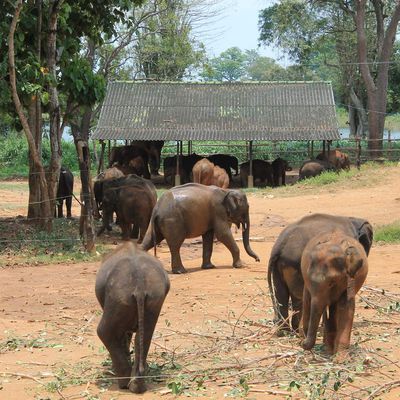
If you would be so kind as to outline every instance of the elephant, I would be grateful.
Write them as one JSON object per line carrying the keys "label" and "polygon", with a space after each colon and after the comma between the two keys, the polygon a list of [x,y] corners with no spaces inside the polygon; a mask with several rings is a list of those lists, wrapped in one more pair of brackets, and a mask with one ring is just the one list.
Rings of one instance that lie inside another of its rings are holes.
{"label": "elephant", "polygon": [[214,185],[225,189],[229,187],[229,178],[227,172],[223,169],[209,161],[206,157],[197,162],[193,167],[192,173],[193,175],[193,182],[202,184],[207,185]]}
{"label": "elephant", "polygon": [[277,187],[280,183],[280,178],[281,180],[281,186],[285,186],[286,171],[291,171],[292,169],[289,165],[287,161],[279,157],[278,156],[271,164],[272,168],[273,180],[273,186]]}
{"label": "elephant", "polygon": [[60,173],[57,191],[57,214],[58,218],[63,218],[63,203],[65,199],[65,201],[67,214],[67,218],[72,218],[71,207],[72,209],[72,199],[73,191],[74,177],[71,171],[67,167],[61,166]]}
{"label": "elephant", "polygon": [[303,301],[303,326],[305,337],[303,348],[308,351],[315,345],[318,326],[323,313],[324,315],[324,343],[329,353],[334,354],[349,347],[355,309],[355,294],[359,291],[367,276],[368,270],[367,255],[362,245],[353,237],[347,236],[340,231],[336,231],[316,236],[309,241],[303,251],[301,262],[301,271],[304,282]]}
{"label": "elephant", "polygon": [[[123,240],[129,240],[130,237],[136,237],[139,232],[138,244],[142,241],[145,233],[149,224],[152,211],[157,201],[157,194],[154,184],[150,181],[138,176],[132,174],[125,177],[104,182],[103,204],[103,214],[102,225],[96,234],[101,235],[105,229],[111,230],[110,222],[112,221],[112,214],[116,211],[118,223],[121,227]],[[133,228],[131,231],[131,224],[133,224]]]}
{"label": "elephant", "polygon": [[160,140],[150,140],[148,141],[135,141],[131,142],[131,145],[141,147],[146,150],[148,154],[149,160],[150,171],[152,175],[159,175],[158,170],[159,172],[160,164],[162,147],[164,146],[164,141]]}
{"label": "elephant", "polygon": [[[190,182],[190,177],[193,167],[197,162],[203,158],[202,156],[195,153],[188,155],[180,155],[179,162],[180,160],[180,169],[179,174],[181,177],[181,183],[186,183]],[[165,158],[163,166],[164,168],[164,182],[173,185],[174,181],[173,179],[176,174],[177,155]]]}
{"label": "elephant", "polygon": [[302,165],[299,170],[299,181],[303,180],[308,178],[317,176],[326,171],[336,170],[336,168],[329,162],[325,160],[306,160]]}
{"label": "elephant", "polygon": [[337,150],[330,150],[328,154],[321,153],[316,156],[317,161],[318,160],[327,161],[331,164],[338,170],[342,169],[346,170],[350,170],[350,160],[347,154],[340,151],[336,149]]}
{"label": "elephant", "polygon": [[232,175],[231,170],[232,168],[235,172],[235,176],[237,176],[239,171],[238,166],[238,159],[234,156],[229,155],[225,154],[212,154],[207,157],[207,159],[213,163],[213,164],[222,168],[227,172],[229,179],[230,183],[232,180]]}
{"label": "elephant", "polygon": [[[273,186],[273,178],[272,167],[270,163],[266,161],[259,159],[253,159],[252,162],[254,182],[259,181],[260,186],[266,186],[264,185]],[[248,160],[247,162],[240,164],[240,171],[241,187],[247,187],[248,181],[248,177],[250,173],[250,163]]]}
{"label": "elephant", "polygon": [[149,159],[148,150],[144,146],[129,145],[123,146],[113,147],[110,154],[109,167],[113,167],[115,163],[120,166],[124,166],[128,165],[130,161],[138,156],[142,158],[144,164],[143,173],[143,178],[150,179],[149,163]]}
{"label": "elephant", "polygon": [[103,185],[104,181],[124,177],[124,173],[117,167],[111,167],[100,173],[94,180],[93,189],[94,187],[94,195],[98,210],[102,210],[103,190]]}
{"label": "elephant", "polygon": [[248,255],[259,261],[259,257],[252,250],[249,243],[250,222],[249,215],[249,207],[246,196],[243,192],[235,190],[226,190],[213,186],[207,186],[196,183],[189,183],[184,185],[177,186],[167,191],[161,196],[152,213],[150,224],[142,244],[143,249],[147,251],[158,244],[165,238],[171,253],[172,272],[178,274],[186,272],[180,256],[180,248],[186,238],[193,238],[201,235],[203,240],[203,258],[201,268],[206,269],[214,268],[211,258],[214,236],[228,248],[233,258],[233,267],[238,268],[242,266],[239,249],[230,230],[232,222],[238,227],[242,226],[242,234],[244,247]]}
{"label": "elephant", "polygon": [[118,168],[124,175],[135,174],[139,176],[143,176],[146,175],[146,166],[144,161],[142,157],[140,156],[136,156],[127,163],[129,164],[120,165],[117,163],[114,164],[114,167]]}
{"label": "elephant", "polygon": [[[128,389],[135,393],[142,393],[146,391],[145,377],[146,360],[154,331],[162,306],[170,288],[170,284],[168,276],[159,260],[137,248],[134,243],[128,242],[120,246],[104,259],[96,276],[95,293],[103,311],[101,319],[97,328],[97,334],[109,352],[120,389]],[[130,345],[134,331],[136,333],[134,348],[135,357],[133,369],[130,352]]]}
{"label": "elephant", "polygon": [[316,236],[339,229],[345,235],[352,237],[360,242],[368,256],[373,238],[373,228],[367,220],[358,218],[331,215],[318,213],[309,215],[287,226],[279,235],[272,249],[268,265],[267,279],[275,315],[274,320],[280,327],[278,334],[290,329],[288,318],[289,304],[290,298],[293,311],[291,326],[294,331],[298,330],[302,307],[302,300],[304,284],[301,272],[301,259],[303,251],[309,240]]}

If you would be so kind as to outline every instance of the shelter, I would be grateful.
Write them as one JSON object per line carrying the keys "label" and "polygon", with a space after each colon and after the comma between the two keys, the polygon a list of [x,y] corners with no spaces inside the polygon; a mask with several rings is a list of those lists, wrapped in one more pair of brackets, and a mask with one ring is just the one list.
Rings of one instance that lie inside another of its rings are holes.
{"label": "shelter", "polygon": [[217,83],[149,82],[124,82],[117,81],[109,83],[97,126],[92,136],[93,139],[106,140],[171,140],[180,142],[198,140],[242,140],[250,142],[250,150],[253,141],[258,140],[280,141],[315,140],[331,141],[340,138],[338,129],[332,88],[330,82],[251,82]]}

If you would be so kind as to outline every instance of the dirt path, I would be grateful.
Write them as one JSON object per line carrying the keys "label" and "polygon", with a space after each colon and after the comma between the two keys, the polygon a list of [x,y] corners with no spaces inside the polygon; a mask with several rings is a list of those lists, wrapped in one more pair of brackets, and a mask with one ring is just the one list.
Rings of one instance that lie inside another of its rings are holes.
{"label": "dirt path", "polygon": [[[371,391],[385,384],[388,389],[400,376],[400,262],[400,245],[373,245],[370,257],[370,270],[366,287],[358,297],[351,353],[343,363],[332,363],[319,348],[313,353],[302,351],[297,337],[278,338],[274,335],[271,304],[266,286],[266,266],[273,243],[280,231],[289,223],[308,213],[319,212],[365,217],[375,226],[399,219],[400,178],[397,169],[389,169],[388,178],[372,187],[322,190],[317,194],[303,192],[301,196],[281,197],[249,193],[252,247],[262,260],[258,264],[246,255],[240,242],[242,257],[248,266],[238,270],[231,268],[231,257],[223,245],[216,243],[212,259],[218,269],[207,271],[200,270],[201,245],[193,240],[185,242],[182,251],[182,259],[190,273],[182,276],[170,275],[171,288],[157,326],[149,358],[153,378],[148,392],[140,397],[118,390],[110,371],[107,355],[96,335],[96,327],[100,317],[99,307],[94,295],[94,282],[99,263],[18,267],[0,270],[2,286],[0,297],[0,399],[74,399],[175,398],[171,391],[191,396],[215,399],[247,395],[251,398],[347,398],[366,399]],[[23,214],[25,208],[9,207],[25,199],[28,193],[17,185],[14,191],[0,186],[0,216]],[[163,243],[157,254],[166,268],[170,269],[168,247]],[[400,398],[400,388],[394,388],[389,393],[379,396],[386,399]],[[386,289],[385,295],[370,288]]]}

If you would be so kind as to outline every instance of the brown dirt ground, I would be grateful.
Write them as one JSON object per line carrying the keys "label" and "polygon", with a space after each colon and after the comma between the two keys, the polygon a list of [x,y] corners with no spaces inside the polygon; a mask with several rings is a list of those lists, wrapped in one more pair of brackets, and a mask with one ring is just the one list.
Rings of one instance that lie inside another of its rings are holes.
{"label": "brown dirt ground", "polygon": [[[100,309],[94,295],[94,281],[99,262],[53,265],[7,267],[0,270],[0,399],[114,399],[135,398],[154,399],[175,397],[171,390],[183,391],[182,396],[218,399],[226,397],[271,398],[345,398],[366,399],[373,390],[381,388],[378,397],[384,399],[400,399],[399,379],[400,375],[400,316],[400,245],[374,245],[370,255],[370,269],[366,285],[357,298],[357,307],[350,353],[343,362],[332,361],[319,347],[313,352],[304,352],[299,345],[300,341],[296,336],[278,338],[274,335],[271,304],[266,285],[266,266],[273,243],[279,233],[286,225],[307,214],[316,212],[365,217],[375,226],[399,219],[399,168],[388,168],[381,179],[371,187],[347,186],[343,189],[329,187],[317,190],[310,188],[290,197],[256,192],[248,194],[252,222],[251,231],[253,249],[262,258],[259,264],[247,256],[240,242],[242,258],[248,265],[242,269],[232,269],[230,252],[221,244],[215,243],[213,258],[216,270],[200,271],[201,247],[197,240],[187,240],[182,249],[182,258],[189,273],[181,276],[170,275],[171,289],[158,322],[148,360],[155,376],[149,384],[149,391],[141,396],[118,390],[107,362],[107,355],[95,333],[100,316]],[[13,182],[12,188],[0,189],[0,217],[24,215],[27,199],[26,182]],[[158,250],[158,256],[169,271],[169,253],[165,241]],[[397,303],[398,311],[387,312],[388,306]],[[289,389],[290,382],[292,386],[299,385],[299,390]],[[77,206],[74,210],[75,217],[79,211]]]}

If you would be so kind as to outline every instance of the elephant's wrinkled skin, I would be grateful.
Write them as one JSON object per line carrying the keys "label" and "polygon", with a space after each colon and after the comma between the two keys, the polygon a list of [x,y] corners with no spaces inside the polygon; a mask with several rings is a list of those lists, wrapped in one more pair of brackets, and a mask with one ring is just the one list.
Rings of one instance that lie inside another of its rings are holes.
{"label": "elephant's wrinkled skin", "polygon": [[288,313],[289,307],[289,297],[294,312],[291,322],[292,329],[297,331],[301,317],[303,289],[304,283],[301,272],[301,259],[303,251],[309,240],[318,235],[338,230],[360,242],[368,255],[372,243],[373,235],[372,227],[367,220],[356,218],[329,215],[327,214],[312,214],[301,219],[287,226],[278,237],[271,251],[268,267],[268,283],[275,314],[275,321],[285,330],[289,329]]}
{"label": "elephant's wrinkled skin", "polygon": [[249,214],[249,207],[246,196],[243,192],[234,190],[224,190],[215,186],[206,186],[194,183],[184,184],[167,191],[161,196],[153,211],[150,224],[142,245],[144,250],[148,250],[155,246],[165,238],[171,253],[172,273],[182,273],[186,272],[180,256],[180,248],[186,238],[193,238],[201,235],[203,240],[203,256],[202,269],[214,268],[211,259],[214,236],[228,248],[232,255],[234,267],[241,267],[242,263],[238,247],[232,235],[230,227],[233,222],[238,228],[242,225],[243,244],[248,255],[259,261],[258,256],[250,249],[249,238],[250,225]]}
{"label": "elephant's wrinkled skin", "polygon": [[[273,176],[272,167],[270,163],[266,161],[259,159],[253,159],[252,162],[252,171],[254,179],[254,184],[262,186],[273,186]],[[248,181],[248,177],[250,173],[250,163],[248,160],[247,162],[240,164],[240,178],[242,187],[247,187]]]}
{"label": "elephant's wrinkled skin", "polygon": [[[97,329],[97,334],[109,352],[112,360],[113,368],[118,379],[118,384],[121,389],[129,388],[133,393],[143,393],[146,389],[144,377],[146,365],[146,360],[154,330],[165,298],[168,293],[170,286],[169,278],[159,260],[139,249],[132,243],[125,243],[104,259],[96,277],[95,294],[103,310],[103,314]],[[130,346],[133,332],[136,332],[134,349],[135,355],[134,367],[132,368],[130,352]]]}
{"label": "elephant's wrinkled skin", "polygon": [[65,167],[61,166],[60,173],[57,191],[57,211],[58,211],[57,215],[58,219],[63,217],[63,203],[65,199],[67,214],[67,218],[72,218],[71,210],[72,206],[72,197],[73,191],[74,177],[71,171]]}
{"label": "elephant's wrinkled skin", "polygon": [[344,235],[340,230],[322,235],[318,235],[309,241],[303,252],[301,263],[301,270],[304,281],[303,304],[303,326],[305,337],[303,348],[309,351],[315,344],[317,331],[322,314],[324,314],[324,342],[329,353],[334,353],[349,347],[355,309],[355,296],[365,281],[368,271],[367,256],[363,247],[355,238]]}

